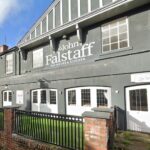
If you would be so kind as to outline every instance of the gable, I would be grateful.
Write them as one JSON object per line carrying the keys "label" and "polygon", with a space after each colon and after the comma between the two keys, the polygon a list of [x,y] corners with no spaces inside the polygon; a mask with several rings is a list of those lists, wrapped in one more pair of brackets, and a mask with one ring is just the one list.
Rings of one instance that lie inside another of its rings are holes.
{"label": "gable", "polygon": [[46,11],[33,26],[27,33],[20,41],[18,44],[25,43],[29,41],[37,38],[43,35],[48,32],[50,32],[57,28],[75,20],[97,9],[116,1],[117,0],[54,0],[52,4],[50,6]]}

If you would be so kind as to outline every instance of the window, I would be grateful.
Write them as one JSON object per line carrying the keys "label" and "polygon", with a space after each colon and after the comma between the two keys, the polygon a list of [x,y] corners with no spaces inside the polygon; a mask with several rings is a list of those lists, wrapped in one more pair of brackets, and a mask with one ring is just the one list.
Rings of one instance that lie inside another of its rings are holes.
{"label": "window", "polygon": [[31,34],[31,39],[35,38],[35,29]]}
{"label": "window", "polygon": [[46,104],[46,90],[42,90],[40,96],[41,94],[41,104]]}
{"label": "window", "polygon": [[45,33],[47,28],[47,21],[45,17],[42,22],[42,33]]}
{"label": "window", "polygon": [[129,45],[128,27],[128,19],[126,18],[122,18],[120,19],[119,19],[109,23],[102,26],[102,48],[103,52],[108,52],[119,49],[128,47]]}
{"label": "window", "polygon": [[43,66],[43,49],[41,49],[33,51],[33,68],[38,68]]}
{"label": "window", "polygon": [[2,93],[4,94],[4,101],[7,101],[7,92]]}
{"label": "window", "polygon": [[5,101],[12,102],[12,91],[4,91],[3,94],[3,100]]}
{"label": "window", "polygon": [[134,111],[148,111],[148,107],[147,96],[147,90],[145,89],[138,89],[136,90],[131,90],[129,94],[130,94],[130,109]]}
{"label": "window", "polygon": [[82,104],[80,105],[85,106],[90,106],[91,104],[91,98],[90,89],[82,89],[81,92],[81,102]]}
{"label": "window", "polygon": [[50,104],[56,104],[56,91],[54,91],[50,90]]}
{"label": "window", "polygon": [[76,91],[75,90],[72,90],[68,91],[68,105],[76,105]]}
{"label": "window", "polygon": [[33,93],[33,103],[38,103],[38,93],[39,92],[35,91]]}
{"label": "window", "polygon": [[6,74],[14,73],[13,72],[13,54],[8,54],[10,55],[6,55]]}
{"label": "window", "polygon": [[50,104],[56,104],[57,102],[57,90],[49,89],[39,89],[32,91],[32,99],[33,103],[46,104],[48,104],[48,100],[49,102],[48,98],[48,96],[50,100]]}
{"label": "window", "polygon": [[108,90],[97,89],[97,107],[103,106],[107,106],[108,105],[108,101],[106,97],[107,91]]}
{"label": "window", "polygon": [[40,36],[41,32],[41,24],[39,24],[36,28],[36,37],[39,36]]}

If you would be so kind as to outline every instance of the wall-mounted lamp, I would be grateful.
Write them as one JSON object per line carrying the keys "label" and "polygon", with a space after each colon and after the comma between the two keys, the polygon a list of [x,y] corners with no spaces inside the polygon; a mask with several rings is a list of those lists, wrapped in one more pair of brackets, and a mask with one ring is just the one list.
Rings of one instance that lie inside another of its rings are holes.
{"label": "wall-mounted lamp", "polygon": [[115,90],[115,93],[118,94],[119,94],[119,90]]}
{"label": "wall-mounted lamp", "polygon": [[5,86],[5,89],[9,88],[8,87],[7,83]]}

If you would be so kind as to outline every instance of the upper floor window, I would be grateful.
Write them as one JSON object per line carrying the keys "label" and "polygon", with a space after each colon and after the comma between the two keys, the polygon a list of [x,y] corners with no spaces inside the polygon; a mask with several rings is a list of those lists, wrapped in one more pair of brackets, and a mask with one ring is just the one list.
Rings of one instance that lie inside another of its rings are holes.
{"label": "upper floor window", "polygon": [[43,66],[43,49],[40,49],[33,51],[33,68],[38,68]]}
{"label": "upper floor window", "polygon": [[108,23],[102,26],[102,48],[103,52],[108,52],[119,49],[128,47],[129,45],[129,41],[128,24],[128,20],[125,16],[124,18],[119,19]]}
{"label": "upper floor window", "polygon": [[6,74],[14,73],[13,72],[13,54],[8,54],[10,55],[6,55]]}

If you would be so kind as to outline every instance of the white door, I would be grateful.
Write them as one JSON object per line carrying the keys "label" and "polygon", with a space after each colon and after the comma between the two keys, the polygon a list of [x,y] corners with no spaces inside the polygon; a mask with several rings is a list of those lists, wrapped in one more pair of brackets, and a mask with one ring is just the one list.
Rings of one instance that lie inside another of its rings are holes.
{"label": "white door", "polygon": [[32,93],[32,111],[44,112],[53,113],[58,113],[57,97],[57,90],[53,89],[40,89],[36,90],[33,90]]}
{"label": "white door", "polygon": [[150,85],[140,85],[142,86],[137,86],[126,88],[126,101],[127,119],[127,129],[135,131],[146,132],[150,133]]}
{"label": "white door", "polygon": [[3,94],[3,105],[4,107],[9,106],[13,105],[12,104],[12,91],[4,91]]}

